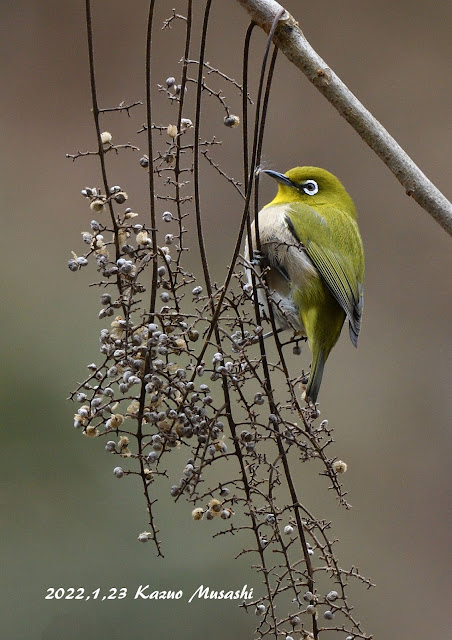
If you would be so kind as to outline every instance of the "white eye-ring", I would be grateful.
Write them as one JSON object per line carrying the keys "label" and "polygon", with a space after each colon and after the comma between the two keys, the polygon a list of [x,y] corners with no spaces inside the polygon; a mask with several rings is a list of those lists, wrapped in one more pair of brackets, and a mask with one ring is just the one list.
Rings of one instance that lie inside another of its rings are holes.
{"label": "white eye-ring", "polygon": [[311,179],[304,182],[302,186],[303,190],[306,194],[311,196],[317,194],[319,190],[319,188],[317,182]]}

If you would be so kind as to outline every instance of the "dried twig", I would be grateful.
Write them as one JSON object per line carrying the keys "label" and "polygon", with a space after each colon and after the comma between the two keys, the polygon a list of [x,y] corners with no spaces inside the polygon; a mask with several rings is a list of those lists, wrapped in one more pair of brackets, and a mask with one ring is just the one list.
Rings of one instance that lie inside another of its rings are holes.
{"label": "dried twig", "polygon": [[[105,223],[90,219],[90,230],[81,232],[86,251],[69,259],[68,267],[75,272],[93,263],[100,275],[92,286],[100,290],[100,362],[88,364],[88,373],[69,397],[79,404],[73,424],[92,440],[105,439],[105,450],[115,458],[114,474],[118,479],[129,476],[139,479],[147,513],[147,530],[138,535],[141,542],[152,541],[158,556],[163,556],[163,542],[160,538],[153,484],[174,475],[176,465],[181,471],[179,480],[170,489],[168,498],[183,504],[183,497],[190,503],[191,517],[204,523],[217,517],[225,524],[214,536],[232,534],[244,541],[236,556],[250,555],[263,584],[263,592],[242,604],[258,613],[256,638],[290,636],[318,639],[325,629],[339,630],[353,638],[368,639],[348,602],[347,583],[351,578],[367,587],[373,584],[354,567],[343,569],[335,556],[335,542],[330,533],[330,522],[316,517],[306,504],[312,496],[295,485],[292,467],[316,462],[343,506],[348,507],[339,475],[347,467],[328,452],[333,444],[332,429],[315,408],[302,405],[297,394],[298,379],[292,375],[286,349],[297,348],[300,337],[280,342],[271,304],[268,318],[263,318],[256,297],[261,288],[271,300],[264,272],[240,257],[243,240],[259,207],[256,169],[260,160],[277,50],[271,51],[272,29],[263,55],[256,102],[247,99],[251,27],[245,36],[242,107],[244,187],[223,168],[207,151],[213,146],[224,148],[216,137],[203,139],[203,114],[209,107],[208,95],[216,95],[228,114],[231,110],[222,92],[207,92],[203,77],[205,69],[242,90],[236,82],[205,62],[212,4],[206,0],[199,42],[193,43],[193,1],[186,0],[186,16],[174,13],[165,23],[168,28],[177,17],[185,23],[181,79],[166,81],[175,91],[154,84],[154,0],[149,3],[145,74],[146,150],[136,171],[147,171],[148,212],[145,216],[125,206],[129,196],[121,186],[109,184],[105,154],[114,147],[102,141],[101,119],[111,110],[128,110],[137,103],[101,110],[98,106],[90,0],[86,0],[86,11],[92,104],[99,150],[75,154],[70,157],[98,156],[103,188],[86,187],[82,192],[93,214],[106,217]],[[222,284],[215,283],[209,263],[210,249],[205,232],[206,211],[200,178],[202,155],[215,170],[212,175],[240,193],[244,201],[240,227]],[[154,99],[178,102],[176,125],[153,124]],[[186,116],[185,86],[190,81],[196,88],[194,125]],[[269,340],[264,340],[265,328],[273,330],[276,356],[269,356]],[[187,77],[195,45],[198,69],[197,78]],[[255,108],[253,134],[248,142],[248,106]],[[186,256],[191,250],[201,263],[188,268]],[[222,480],[212,480],[211,469],[216,469]],[[237,513],[248,518],[238,525],[235,519]],[[195,239],[187,232],[190,225],[195,227]],[[169,209],[158,214],[161,201]],[[272,30],[279,24],[276,15]]]}

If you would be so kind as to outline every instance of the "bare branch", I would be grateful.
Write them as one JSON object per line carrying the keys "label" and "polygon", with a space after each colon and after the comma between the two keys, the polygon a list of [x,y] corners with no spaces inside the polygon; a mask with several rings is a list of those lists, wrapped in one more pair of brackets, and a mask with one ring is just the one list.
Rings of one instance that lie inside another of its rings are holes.
{"label": "bare branch", "polygon": [[[100,291],[100,358],[87,365],[88,372],[69,397],[79,405],[72,424],[89,440],[105,439],[105,452],[113,457],[113,477],[138,479],[147,512],[147,530],[137,535],[140,542],[153,541],[157,556],[163,556],[154,488],[162,479],[175,478],[166,499],[191,505],[186,517],[207,523],[215,518],[222,524],[213,537],[230,534],[244,540],[234,557],[252,556],[263,592],[245,597],[242,606],[257,613],[256,639],[298,636],[318,640],[324,631],[338,631],[346,637],[369,640],[349,605],[348,582],[353,580],[368,588],[373,584],[354,567],[344,569],[335,555],[336,538],[332,537],[330,520],[315,516],[308,505],[309,487],[298,487],[292,472],[301,463],[320,465],[319,474],[327,477],[341,504],[349,508],[339,476],[348,466],[329,453],[334,431],[315,406],[301,406],[296,391],[306,372],[291,373],[285,347],[300,355],[299,335],[280,343],[272,305],[279,306],[267,284],[266,271],[239,255],[245,234],[249,240],[251,218],[257,216],[259,179],[255,170],[260,161],[277,49],[271,41],[283,9],[275,15],[262,56],[256,101],[249,102],[247,86],[252,26],[248,28],[244,46],[243,87],[205,61],[211,34],[210,19],[212,0],[205,0],[201,30],[193,0],[186,0],[186,17],[174,12],[164,25],[168,29],[174,20],[182,20],[183,65],[179,79],[169,78],[165,87],[152,81],[160,59],[156,54],[154,0],[149,0],[144,81],[146,120],[140,131],[146,132],[146,146],[136,171],[146,171],[147,210],[140,212],[126,206],[140,187],[110,186],[107,152],[135,146],[105,143],[101,125],[108,111],[127,111],[137,103],[123,103],[112,109],[99,109],[90,0],[85,0],[92,106],[98,149],[67,155],[71,158],[96,155],[102,176],[101,188],[87,186],[80,191],[89,209],[89,230],[81,230],[82,252],[72,254],[67,267],[75,273],[90,266],[99,272],[98,280],[91,285]],[[240,194],[244,201],[241,223],[226,270],[218,284],[208,263],[211,242],[204,226],[210,214],[201,173],[201,155],[213,167],[212,178]],[[222,165],[222,143],[215,136],[205,140],[204,123],[220,102],[229,114],[222,89],[231,82],[242,91],[242,118],[233,115],[235,127],[243,121],[244,187]],[[177,102],[177,115],[170,126],[153,123],[154,98]],[[187,82],[196,85],[194,123],[192,102],[185,99]],[[203,80],[206,69],[220,84],[218,92],[209,89]],[[267,295],[269,312],[261,313],[257,292]],[[196,49],[197,79],[187,76]],[[268,350],[267,336],[273,335],[277,353]],[[189,251],[200,259],[188,268]],[[104,216],[104,223],[91,219],[93,212]],[[215,161],[210,154],[210,147],[216,148]]]}
{"label": "bare branch", "polygon": [[130,116],[130,109],[131,109],[137,106],[140,106],[144,103],[140,100],[127,104],[123,100],[117,107],[105,108],[99,108],[99,113],[116,112],[126,111],[129,118]]}

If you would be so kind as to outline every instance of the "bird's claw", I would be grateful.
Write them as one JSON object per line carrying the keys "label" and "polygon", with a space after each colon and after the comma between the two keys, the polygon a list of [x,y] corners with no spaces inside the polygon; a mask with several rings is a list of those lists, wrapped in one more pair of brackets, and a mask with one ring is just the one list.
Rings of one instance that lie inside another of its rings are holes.
{"label": "bird's claw", "polygon": [[257,266],[262,266],[266,258],[265,254],[261,251],[255,250],[253,250],[251,264]]}

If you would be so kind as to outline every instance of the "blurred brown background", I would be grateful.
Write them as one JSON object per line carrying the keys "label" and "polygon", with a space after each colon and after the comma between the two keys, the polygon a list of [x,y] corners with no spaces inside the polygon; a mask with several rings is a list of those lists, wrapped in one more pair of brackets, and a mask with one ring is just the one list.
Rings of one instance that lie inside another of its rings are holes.
{"label": "blurred brown background", "polygon": [[[64,399],[98,352],[97,293],[86,286],[95,279],[93,271],[72,274],[65,268],[71,249],[81,251],[80,231],[87,230],[91,214],[79,193],[83,186],[101,184],[95,159],[65,160],[65,153],[96,146],[90,106],[83,1],[26,0],[2,3],[2,174],[2,371],[1,380],[2,418],[1,507],[2,519],[2,637],[18,640],[158,638],[251,638],[256,619],[230,603],[144,603],[128,599],[112,602],[45,601],[47,587],[135,587],[148,583],[162,589],[183,589],[188,594],[201,583],[219,587],[259,584],[246,559],[231,562],[243,543],[227,536],[211,541],[209,523],[188,523],[186,503],[171,504],[163,486],[158,509],[166,558],[157,560],[150,545],[139,545],[135,538],[146,526],[144,504],[133,480],[116,481],[101,441],[87,441],[71,428],[74,407]],[[345,480],[354,509],[345,513],[325,490],[312,495],[306,486],[306,501],[318,514],[334,520],[342,565],[356,564],[377,583],[377,589],[352,591],[357,616],[375,637],[408,640],[445,637],[450,628],[448,562],[449,543],[447,489],[450,479],[450,238],[406,194],[389,171],[294,67],[280,55],[273,87],[264,151],[266,165],[283,171],[297,164],[321,165],[339,175],[357,203],[367,259],[365,322],[357,352],[344,335],[329,360],[321,396],[322,413],[336,429],[335,453],[350,464]],[[451,4],[426,0],[370,3],[323,0],[313,3],[288,0],[286,6],[295,16],[316,49],[445,194],[450,196],[450,34]],[[144,54],[147,2],[94,1],[97,71],[102,107],[144,97]],[[241,214],[240,199],[206,165],[203,198],[212,266],[219,279],[224,272]],[[242,42],[249,18],[236,2],[215,1],[206,60],[239,80]],[[179,74],[183,28],[179,23],[170,33],[158,31],[173,6],[183,12],[184,2],[158,2],[153,84]],[[203,131],[224,141],[221,156],[226,167],[240,178],[239,129],[225,129],[221,109],[214,103],[204,112]],[[138,167],[138,156],[126,151],[110,164],[111,177],[133,195],[132,206],[145,208],[145,172]],[[130,120],[123,114],[105,118],[105,126],[119,141],[145,145],[135,133],[145,118],[143,109]],[[175,112],[163,98],[158,101],[156,121],[175,121]],[[265,38],[255,35],[252,74],[257,76]],[[238,113],[240,98],[228,84],[223,90]],[[261,180],[261,201],[269,200],[275,185]]]}

